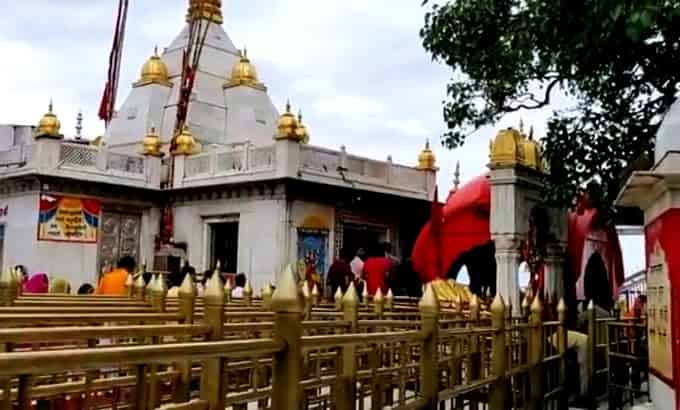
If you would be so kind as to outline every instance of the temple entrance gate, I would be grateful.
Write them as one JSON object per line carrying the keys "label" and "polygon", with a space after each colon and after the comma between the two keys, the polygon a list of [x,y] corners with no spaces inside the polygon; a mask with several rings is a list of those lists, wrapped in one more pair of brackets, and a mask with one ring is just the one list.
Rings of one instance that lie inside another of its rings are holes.
{"label": "temple entrance gate", "polygon": [[98,255],[98,267],[97,272],[101,273],[103,269],[110,269],[114,267],[119,259],[124,256],[132,256],[139,263],[140,238],[141,222],[141,215],[104,211],[102,214],[102,219],[99,242]]}

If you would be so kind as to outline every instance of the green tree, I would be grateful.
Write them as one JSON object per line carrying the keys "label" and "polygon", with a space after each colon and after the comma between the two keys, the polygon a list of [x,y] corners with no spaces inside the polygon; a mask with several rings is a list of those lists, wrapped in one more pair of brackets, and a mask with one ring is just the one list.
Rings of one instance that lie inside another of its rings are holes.
{"label": "green tree", "polygon": [[579,188],[592,181],[601,182],[604,204],[610,205],[619,189],[627,170],[640,158],[651,154],[654,136],[666,111],[674,101],[680,76],[680,0],[457,0],[443,1],[423,0],[423,6],[427,8],[421,35],[424,47],[434,59],[453,67],[453,77],[447,86],[447,99],[443,104],[443,114],[448,130],[443,136],[444,145],[454,148],[464,143],[466,137],[483,126],[492,125],[507,113],[550,107],[556,94],[563,92],[574,105],[552,112],[544,139],[545,156],[550,164],[550,198],[558,203],[570,204]]}

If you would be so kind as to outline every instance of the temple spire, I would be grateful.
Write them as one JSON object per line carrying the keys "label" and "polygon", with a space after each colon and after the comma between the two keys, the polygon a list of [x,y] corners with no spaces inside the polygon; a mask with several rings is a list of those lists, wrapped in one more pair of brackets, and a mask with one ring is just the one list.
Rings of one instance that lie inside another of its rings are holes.
{"label": "temple spire", "polygon": [[460,161],[457,161],[455,171],[454,173],[453,190],[455,192],[459,189],[460,183]]}
{"label": "temple spire", "polygon": [[77,114],[75,130],[76,130],[76,134],[75,136],[76,140],[81,140],[82,138],[82,133],[83,125],[82,127],[83,117],[82,110],[79,110],[78,114]]}
{"label": "temple spire", "polygon": [[189,4],[186,18],[187,22],[197,19],[204,19],[214,23],[221,24],[223,23],[222,7],[221,0],[189,0]]}

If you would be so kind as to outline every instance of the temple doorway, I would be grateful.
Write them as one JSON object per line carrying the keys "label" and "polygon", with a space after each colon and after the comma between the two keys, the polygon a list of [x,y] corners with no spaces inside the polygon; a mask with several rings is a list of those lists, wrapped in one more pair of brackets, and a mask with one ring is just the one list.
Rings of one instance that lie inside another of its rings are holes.
{"label": "temple doorway", "polygon": [[115,267],[119,259],[124,256],[130,256],[134,258],[137,263],[141,263],[139,256],[140,243],[141,215],[137,214],[129,214],[114,212],[110,212],[105,210],[102,214],[98,251],[98,274],[103,270],[107,271]]}
{"label": "temple doorway", "polygon": [[584,284],[584,289],[586,301],[592,300],[595,304],[606,310],[610,310],[613,305],[611,286],[608,276],[609,276],[603,259],[599,252],[595,252],[589,259],[585,269]]}
{"label": "temple doorway", "polygon": [[238,244],[239,224],[238,220],[234,220],[209,224],[210,240],[209,268],[215,267],[219,260],[223,272],[232,273],[237,273],[238,259]]}
{"label": "temple doorway", "polygon": [[344,248],[348,250],[352,255],[356,254],[356,251],[360,248],[367,250],[377,246],[381,243],[388,241],[388,230],[387,228],[375,225],[363,225],[351,223],[345,223],[343,229],[343,238],[342,243]]}

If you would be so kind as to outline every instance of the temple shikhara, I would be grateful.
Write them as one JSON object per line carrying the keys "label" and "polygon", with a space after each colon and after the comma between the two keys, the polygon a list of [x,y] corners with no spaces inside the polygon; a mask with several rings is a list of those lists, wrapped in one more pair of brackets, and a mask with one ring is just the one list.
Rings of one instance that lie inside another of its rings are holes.
{"label": "temple shikhara", "polygon": [[[128,1],[119,0],[118,19],[99,116],[107,124],[104,135],[85,138],[79,112],[75,136],[63,135],[58,101],[49,101],[34,125],[0,125],[0,410],[132,408],[140,410],[353,409],[625,409],[644,404],[660,410],[680,410],[680,253],[676,253],[680,229],[680,102],[667,111],[657,136],[653,169],[631,172],[613,207],[603,202],[598,180],[582,185],[570,209],[545,198],[551,174],[540,137],[523,125],[492,130],[486,171],[460,184],[460,162],[456,167],[453,187],[445,194],[437,186],[438,162],[428,139],[409,165],[353,155],[351,146],[320,147],[293,94],[283,106],[274,105],[267,90],[283,86],[269,83],[257,72],[257,54],[234,45],[224,27],[230,9],[219,0],[188,0],[184,27],[165,48],[153,48],[133,85],[118,84]],[[644,232],[646,269],[625,278],[620,232]],[[617,213],[625,209],[639,216],[636,227],[617,223]],[[460,283],[461,272],[467,272],[469,283]]]}
{"label": "temple shikhara", "polygon": [[[388,156],[379,160],[351,155],[351,147],[315,147],[312,127],[291,103],[277,109],[269,98],[267,80],[258,76],[255,63],[244,49],[237,49],[224,29],[221,2],[190,3],[186,25],[164,50],[156,50],[141,67],[139,78],[131,87],[121,86],[122,103],[110,116],[106,133],[91,144],[80,137],[66,138],[60,128],[58,100],[50,105],[37,127],[0,126],[0,198],[4,266],[27,264],[32,271],[61,275],[75,285],[96,281],[98,272],[113,267],[120,256],[129,255],[147,263],[149,269],[169,270],[183,258],[200,271],[214,268],[218,260],[226,273],[246,273],[254,286],[262,286],[291,261],[312,259],[322,277],[342,247],[354,250],[382,242],[392,242],[395,255],[408,255],[419,229],[428,215],[437,170],[433,153],[426,148],[412,167],[393,163]],[[193,45],[195,64],[185,64],[188,44]],[[182,99],[188,75],[194,83],[188,99]],[[398,217],[405,214],[411,216],[407,222]]]}

